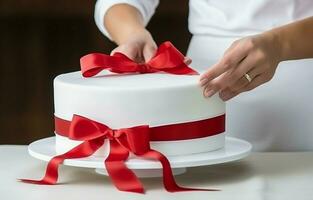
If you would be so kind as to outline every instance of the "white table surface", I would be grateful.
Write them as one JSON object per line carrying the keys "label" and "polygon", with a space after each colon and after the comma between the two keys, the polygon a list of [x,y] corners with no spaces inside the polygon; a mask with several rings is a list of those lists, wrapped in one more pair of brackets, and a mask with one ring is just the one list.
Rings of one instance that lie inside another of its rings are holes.
{"label": "white table surface", "polygon": [[187,173],[176,177],[177,182],[181,185],[194,187],[213,188],[219,188],[223,191],[215,192],[190,192],[168,193],[163,188],[161,179],[157,178],[141,179],[146,189],[146,195],[117,191],[108,178],[108,177],[96,174],[93,169],[85,169],[66,166],[61,166],[60,171],[59,184],[51,186],[26,184],[16,180],[19,178],[40,178],[43,174],[45,169],[46,163],[35,159],[28,155],[26,146],[6,145],[0,145],[0,200],[20,199],[43,200],[66,200],[73,199],[78,200],[82,199],[87,200],[123,200],[132,199],[137,200],[144,199],[155,200],[178,199],[191,200],[191,198],[197,199],[212,199],[217,200],[221,199],[260,200],[282,199],[286,200],[290,199],[295,200],[313,200],[313,152],[283,153],[253,153],[248,157],[239,161],[223,164],[188,169]]}

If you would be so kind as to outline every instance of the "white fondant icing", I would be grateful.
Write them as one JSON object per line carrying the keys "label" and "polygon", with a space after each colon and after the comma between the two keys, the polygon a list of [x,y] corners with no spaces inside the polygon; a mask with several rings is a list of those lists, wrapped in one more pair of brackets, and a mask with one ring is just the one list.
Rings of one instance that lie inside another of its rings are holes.
{"label": "white fondant icing", "polygon": [[[117,74],[103,73],[95,77],[89,78],[83,78],[80,72],[74,72],[57,76],[54,81],[54,91],[55,115],[60,118],[67,120],[71,120],[74,114],[80,115],[102,123],[114,129],[123,128],[146,124],[152,127],[163,125],[194,121],[215,117],[225,113],[225,103],[216,95],[210,98],[204,98],[202,94],[202,90],[198,84],[199,75],[175,75],[162,73],[142,74]],[[224,134],[214,136],[189,140],[177,141],[151,142],[152,147],[160,151],[166,155],[178,155],[215,150],[224,146]],[[61,152],[79,143],[57,135],[56,146],[58,152]],[[106,150],[102,148],[98,153],[103,155]]]}

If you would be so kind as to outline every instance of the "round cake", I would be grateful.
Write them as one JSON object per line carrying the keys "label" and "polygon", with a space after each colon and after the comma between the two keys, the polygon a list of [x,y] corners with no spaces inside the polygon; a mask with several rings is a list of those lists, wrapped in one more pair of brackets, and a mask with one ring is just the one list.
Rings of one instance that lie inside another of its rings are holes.
{"label": "round cake", "polygon": [[[164,73],[130,74],[115,74],[107,72],[103,72],[95,77],[84,78],[80,72],[73,72],[71,73],[61,74],[54,79],[54,91],[55,117],[65,120],[71,121],[73,115],[80,115],[106,125],[113,129],[117,129],[142,125],[149,125],[149,127],[155,127],[174,124],[193,122],[217,117],[225,114],[225,103],[216,95],[210,98],[203,97],[202,90],[198,83],[199,75],[176,75]],[[190,139],[171,141],[150,141],[151,148],[160,152],[167,156],[174,156],[213,151],[224,147],[225,133],[221,132],[210,136]],[[63,153],[71,149],[81,143],[81,141],[72,140],[63,136],[56,131],[56,149],[57,153]],[[108,140],[104,144],[94,155],[99,156],[104,156],[108,154],[109,149]],[[165,131],[161,134],[167,134]]]}

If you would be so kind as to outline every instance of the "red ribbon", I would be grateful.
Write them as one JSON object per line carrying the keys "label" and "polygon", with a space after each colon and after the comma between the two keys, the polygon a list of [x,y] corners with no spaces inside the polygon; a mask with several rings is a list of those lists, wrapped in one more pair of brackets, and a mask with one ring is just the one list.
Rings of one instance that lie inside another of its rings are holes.
{"label": "red ribbon", "polygon": [[168,41],[160,45],[155,55],[151,60],[146,63],[137,63],[132,60],[125,55],[119,52],[114,53],[112,57],[108,55],[99,53],[94,53],[83,56],[80,60],[81,68],[82,73],[84,77],[90,77],[94,76],[103,70],[108,70],[112,72],[119,73],[154,73],[159,71],[168,73],[172,74],[191,75],[199,74],[196,71],[187,66],[184,62],[184,55],[180,52]]}
{"label": "red ribbon", "polygon": [[[149,127],[149,135],[150,141],[173,141],[193,139],[211,136],[219,134],[225,132],[225,114],[211,118],[201,120],[182,123],[171,124],[153,127]],[[73,122],[66,120],[62,119],[55,116],[54,121],[55,119],[55,132],[59,135],[70,138],[70,127]]]}
{"label": "red ribbon", "polygon": [[[146,125],[132,127],[114,130],[103,124],[78,115],[74,115],[69,127],[63,127],[63,131],[68,128],[68,138],[75,140],[82,140],[82,143],[65,153],[54,157],[49,161],[45,175],[42,180],[38,180],[20,179],[24,182],[36,184],[56,184],[58,177],[58,166],[66,159],[80,158],[90,156],[96,152],[104,143],[105,138],[110,140],[110,151],[108,156],[105,161],[105,166],[112,181],[117,188],[122,191],[127,191],[131,192],[144,193],[143,186],[134,173],[126,167],[125,162],[131,152],[143,158],[157,160],[162,164],[163,170],[163,182],[166,190],[170,192],[187,191],[218,191],[214,189],[199,189],[182,187],[177,185],[174,179],[168,159],[162,154],[150,148],[150,130],[153,129]],[[224,121],[224,114],[223,117],[219,119]],[[170,126],[169,131],[174,128]],[[225,130],[223,126],[221,130]],[[62,122],[64,126],[64,121]]]}

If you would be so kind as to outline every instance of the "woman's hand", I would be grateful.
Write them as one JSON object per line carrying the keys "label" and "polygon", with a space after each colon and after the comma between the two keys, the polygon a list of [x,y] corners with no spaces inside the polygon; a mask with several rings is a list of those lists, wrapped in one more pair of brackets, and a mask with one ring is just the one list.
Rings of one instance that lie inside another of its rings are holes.
{"label": "woman's hand", "polygon": [[[275,35],[269,32],[265,32],[265,33],[241,39],[234,42],[226,51],[220,61],[206,71],[200,78],[200,84],[203,88],[204,96],[209,97],[218,92],[222,100],[226,101],[243,92],[251,90],[271,80],[280,61],[280,45]],[[246,73],[251,78],[251,82],[245,76]]]}
{"label": "woman's hand", "polygon": [[124,54],[130,58],[131,59],[139,63],[143,63],[146,62],[151,59],[154,55],[157,49],[157,46],[150,33],[145,29],[140,29],[142,30],[137,30],[131,33],[128,37],[130,39],[127,39],[111,52],[111,55],[116,52],[120,52]]}
{"label": "woman's hand", "polygon": [[109,9],[105,15],[104,20],[104,24],[112,40],[119,46],[110,53],[112,54],[115,52],[120,52],[126,55],[131,59],[140,63],[147,61],[156,53],[157,46],[151,35],[145,28],[142,16],[138,9],[128,4],[116,4]]}
{"label": "woman's hand", "polygon": [[[141,14],[137,8],[127,4],[120,3],[113,6],[109,9],[105,15],[104,20],[104,24],[109,34],[118,47],[114,49],[111,53],[111,55],[116,52],[120,52],[124,54],[133,60],[139,63],[147,62],[156,54],[157,46],[150,33],[146,29],[144,25],[143,19]],[[191,63],[191,59],[185,58],[185,62],[187,65]]]}
{"label": "woman's hand", "polygon": [[[126,41],[113,50],[112,49],[111,55],[115,53],[116,52],[120,52],[124,54],[130,58],[131,59],[139,63],[143,63],[147,62],[153,57],[156,52],[157,48],[157,46],[150,33],[145,29],[144,29],[132,33]],[[187,57],[186,56],[184,61],[188,66],[191,62],[191,59]]]}

